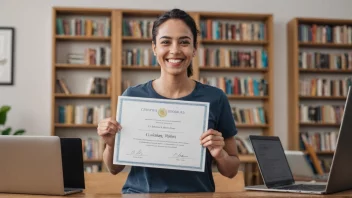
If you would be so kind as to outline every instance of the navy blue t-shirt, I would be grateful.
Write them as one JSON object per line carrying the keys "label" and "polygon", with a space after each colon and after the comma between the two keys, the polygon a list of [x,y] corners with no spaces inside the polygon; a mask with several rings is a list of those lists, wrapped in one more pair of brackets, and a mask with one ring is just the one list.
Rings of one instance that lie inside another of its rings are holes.
{"label": "navy blue t-shirt", "polygon": [[[167,169],[143,167],[132,166],[126,182],[122,189],[122,193],[166,193],[189,192],[215,192],[215,186],[212,174],[212,157],[207,148],[206,150],[205,171],[201,172]],[[208,128],[214,129],[222,133],[223,139],[236,135],[237,131],[229,102],[226,95],[221,89],[200,83],[196,81],[196,87],[189,95],[174,100],[206,102],[210,102]],[[122,95],[125,96],[164,99],[169,99],[160,95],[152,88],[152,80],[144,84],[138,85],[133,87],[129,87]]]}

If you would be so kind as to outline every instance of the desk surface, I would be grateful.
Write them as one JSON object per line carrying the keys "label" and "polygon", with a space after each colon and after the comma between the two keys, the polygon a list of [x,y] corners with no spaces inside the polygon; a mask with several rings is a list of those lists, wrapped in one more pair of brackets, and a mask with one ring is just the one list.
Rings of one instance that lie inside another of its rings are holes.
{"label": "desk surface", "polygon": [[87,193],[80,193],[64,196],[54,196],[32,195],[8,194],[0,194],[0,198],[41,198],[45,197],[54,198],[61,198],[65,197],[70,198],[125,198],[166,198],[179,198],[183,197],[196,198],[227,198],[250,197],[273,197],[277,198],[282,197],[286,198],[289,197],[315,197],[319,198],[324,197],[352,197],[352,190],[328,195],[315,195],[292,193],[280,193],[249,191],[229,193],[183,193],[171,194],[167,193],[163,194],[130,194],[126,195],[118,194],[105,194],[99,193],[93,194]]}

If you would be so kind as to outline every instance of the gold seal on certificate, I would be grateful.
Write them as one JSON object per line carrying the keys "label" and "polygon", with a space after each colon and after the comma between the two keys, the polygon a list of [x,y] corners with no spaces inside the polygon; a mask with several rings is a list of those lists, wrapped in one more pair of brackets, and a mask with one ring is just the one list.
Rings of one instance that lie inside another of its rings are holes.
{"label": "gold seal on certificate", "polygon": [[113,162],[115,164],[137,166],[172,169],[204,172],[205,164],[206,150],[200,143],[199,137],[208,129],[209,103],[203,102],[184,101],[176,100],[143,98],[137,97],[119,96],[116,116],[116,120],[121,124],[122,130],[116,134]]}

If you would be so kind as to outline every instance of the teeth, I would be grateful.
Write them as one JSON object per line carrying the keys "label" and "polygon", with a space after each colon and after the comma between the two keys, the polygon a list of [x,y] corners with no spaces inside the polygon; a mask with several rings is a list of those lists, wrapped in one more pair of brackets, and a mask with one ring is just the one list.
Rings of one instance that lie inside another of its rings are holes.
{"label": "teeth", "polygon": [[177,59],[169,59],[168,61],[172,63],[178,63],[182,61],[183,60]]}

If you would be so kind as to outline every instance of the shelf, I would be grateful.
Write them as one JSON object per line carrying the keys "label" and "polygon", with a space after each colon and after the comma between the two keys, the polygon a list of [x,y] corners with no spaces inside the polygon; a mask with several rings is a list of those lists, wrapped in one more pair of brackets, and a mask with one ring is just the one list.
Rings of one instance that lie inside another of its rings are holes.
{"label": "shelf", "polygon": [[345,74],[351,74],[352,72],[352,70],[338,69],[299,69],[299,72],[304,73],[326,73],[330,74],[332,73],[336,74],[340,73]]}
{"label": "shelf", "polygon": [[90,65],[74,64],[55,64],[55,67],[58,69],[72,69],[89,70],[110,70],[111,68],[110,66],[102,65]]}
{"label": "shelf", "polygon": [[72,94],[68,95],[64,94],[57,94],[59,93],[55,94],[55,98],[75,98],[79,99],[77,98],[84,99],[93,99],[97,98],[104,99],[109,99],[110,97],[110,95],[102,94],[96,94],[92,95],[84,94]]}
{"label": "shelf", "polygon": [[333,155],[334,153],[334,151],[317,151],[316,154],[319,155]]}
{"label": "shelf", "polygon": [[303,99],[306,100],[346,100],[346,96],[299,96],[299,98],[303,100]]}
{"label": "shelf", "polygon": [[249,96],[233,95],[228,95],[228,99],[235,100],[235,99],[250,100],[267,100],[268,98],[268,96]]}
{"label": "shelf", "polygon": [[128,41],[141,42],[151,42],[152,40],[152,38],[144,38],[140,37],[126,36],[122,36],[122,40],[124,41]]}
{"label": "shelf", "polygon": [[236,128],[267,128],[270,126],[267,124],[236,124]]}
{"label": "shelf", "polygon": [[[329,96],[324,96],[327,94],[319,94],[319,96],[308,93],[305,95],[301,94],[300,89],[301,91],[300,83],[302,79],[320,78],[321,79],[335,77],[330,80],[344,80],[345,77],[349,77],[352,73],[352,68],[336,68],[334,61],[323,68],[317,68],[313,67],[305,68],[301,67],[302,58],[299,52],[304,51],[308,51],[312,54],[324,51],[324,53],[331,54],[338,53],[335,51],[347,51],[352,50],[352,43],[344,43],[326,42],[326,38],[323,43],[318,41],[324,39],[309,40],[311,41],[300,39],[305,37],[307,32],[312,29],[317,28],[319,29],[319,25],[323,26],[327,25],[331,27],[335,25],[343,26],[351,24],[352,20],[321,18],[292,18],[287,25],[287,61],[288,75],[287,76],[288,90],[289,88],[287,105],[288,114],[287,118],[288,128],[287,137],[288,135],[288,150],[299,150],[302,144],[301,135],[302,132],[312,133],[310,134],[329,132],[325,130],[338,132],[341,125],[340,120],[332,120],[339,123],[331,123],[331,120],[316,123],[311,121],[303,120],[306,122],[301,122],[302,110],[299,108],[301,104],[309,107],[318,105],[319,106],[344,104],[346,100],[347,96],[334,96],[334,93]],[[325,152],[327,151],[320,152],[315,152],[319,155],[331,154],[331,151]],[[319,87],[319,91],[323,91],[323,87]],[[321,33],[326,37],[326,32]],[[308,87],[312,87],[311,83],[310,83]],[[309,112],[305,112],[308,117]],[[301,25],[305,26],[302,30]]]}
{"label": "shelf", "polygon": [[263,73],[268,71],[268,69],[264,68],[249,68],[236,66],[226,67],[216,67],[207,66],[203,67],[199,67],[199,70],[202,71],[217,71],[221,72],[224,71],[228,71],[233,72],[231,71],[242,72],[263,72]]}
{"label": "shelf", "polygon": [[299,42],[299,47],[303,47],[316,48],[333,48],[331,49],[338,48],[352,48],[352,44],[343,44],[327,43],[320,43],[304,42]]}
{"label": "shelf", "polygon": [[317,127],[340,127],[340,124],[339,123],[335,124],[337,123],[300,123],[301,126]]}
{"label": "shelf", "polygon": [[84,163],[100,163],[104,161],[101,159],[84,159]]}
{"label": "shelf", "polygon": [[55,126],[57,128],[97,128],[98,125],[96,124],[71,124],[59,123],[55,123],[54,127]]}
{"label": "shelf", "polygon": [[112,9],[98,8],[89,8],[85,7],[84,9],[80,8],[72,8],[74,7],[68,8],[62,7],[58,7],[56,8],[55,8],[58,15],[64,15],[62,14],[68,15],[72,15],[79,16],[83,15],[98,16],[103,16],[110,17],[111,15]]}
{"label": "shelf", "polygon": [[252,154],[240,154],[239,157],[241,163],[255,163],[257,162],[256,157]]}
{"label": "shelf", "polygon": [[269,43],[266,41],[245,41],[229,40],[216,40],[206,39],[202,39],[201,38],[200,43],[205,44],[226,44],[233,45],[231,44],[242,45],[266,45]]}
{"label": "shelf", "polygon": [[149,71],[147,70],[154,71],[160,71],[161,68],[158,66],[122,66],[122,69],[125,70],[138,70]]}
{"label": "shelf", "polygon": [[98,36],[78,36],[62,35],[57,35],[54,37],[58,40],[69,40],[86,41],[110,41],[111,39],[110,37]]}

